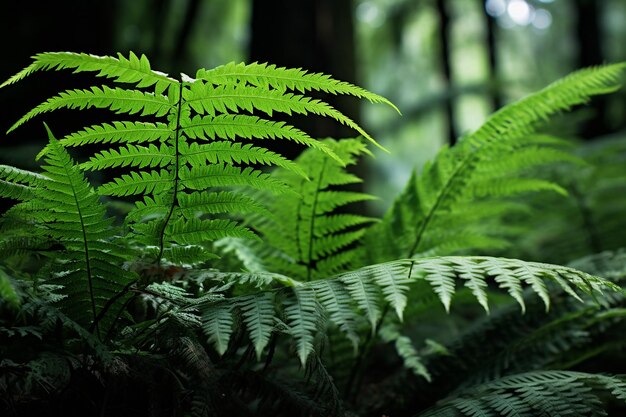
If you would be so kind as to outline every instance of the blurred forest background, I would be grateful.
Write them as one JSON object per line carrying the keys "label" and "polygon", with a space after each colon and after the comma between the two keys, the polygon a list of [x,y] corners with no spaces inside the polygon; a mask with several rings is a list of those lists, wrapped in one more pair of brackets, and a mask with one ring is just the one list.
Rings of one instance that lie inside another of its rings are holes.
{"label": "blurred forest background", "polygon": [[[0,6],[0,30],[4,41],[0,76],[3,80],[29,64],[29,57],[38,52],[64,50],[104,55],[132,51],[148,55],[154,68],[172,74],[193,74],[198,67],[209,68],[232,61],[257,61],[327,73],[384,95],[401,108],[403,118],[381,106],[371,106],[349,99],[338,99],[330,102],[365,126],[392,154],[376,153],[376,159],[369,159],[360,175],[366,175],[368,191],[382,197],[372,209],[380,213],[401,188],[412,169],[421,167],[443,144],[453,144],[457,138],[479,126],[489,114],[507,102],[517,99],[580,67],[626,60],[626,0],[213,0],[64,0],[60,1],[4,1]],[[626,129],[626,98],[623,91],[559,122],[558,135],[588,140],[610,135],[623,136]],[[0,91],[0,131],[5,132],[24,112],[63,88],[81,87],[61,74],[40,74],[24,83]],[[46,139],[42,124],[33,123],[7,136],[3,134],[0,143],[0,162],[31,168],[34,155]],[[341,137],[352,133],[335,124],[313,120],[295,124],[314,135]],[[57,136],[68,134],[74,112],[67,112],[48,119]],[[297,150],[284,150],[291,156]]]}

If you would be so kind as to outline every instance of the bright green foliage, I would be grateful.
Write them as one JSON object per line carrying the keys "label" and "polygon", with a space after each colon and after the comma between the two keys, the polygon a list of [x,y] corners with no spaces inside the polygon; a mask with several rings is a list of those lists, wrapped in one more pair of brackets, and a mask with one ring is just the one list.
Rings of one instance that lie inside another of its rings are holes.
{"label": "bright green foliage", "polygon": [[437,408],[416,415],[423,417],[488,416],[535,416],[539,415],[562,416],[606,416],[604,408],[606,397],[618,402],[626,401],[626,382],[623,378],[567,371],[541,371],[507,377],[462,391]]}
{"label": "bright green foliage", "polygon": [[[294,170],[276,169],[272,177],[288,186],[292,193],[277,196],[267,195],[269,212],[252,217],[251,225],[260,232],[264,243],[251,243],[248,250],[264,255],[263,270],[277,272],[305,281],[326,277],[347,270],[356,255],[356,243],[365,231],[364,226],[376,220],[368,217],[344,213],[337,213],[337,209],[356,202],[372,199],[371,195],[343,190],[339,187],[362,182],[360,178],[346,171],[343,165],[349,166],[355,164],[358,156],[367,152],[363,142],[356,139],[346,139],[335,141],[330,139],[321,142],[340,158],[341,163],[316,149],[309,149],[295,160],[301,176]],[[242,257],[247,256],[239,250],[235,251]]]}
{"label": "bright green foliage", "polygon": [[[93,144],[109,144],[115,146],[99,152],[80,165],[82,169],[99,171],[125,167],[131,172],[113,178],[98,189],[99,194],[118,197],[140,196],[136,209],[143,214],[131,213],[129,217],[139,243],[150,248],[155,259],[178,263],[202,262],[211,258],[207,246],[210,242],[226,237],[255,237],[251,231],[236,221],[222,219],[203,220],[204,215],[220,216],[257,210],[259,205],[252,200],[241,198],[232,191],[233,187],[247,187],[279,193],[286,191],[284,184],[256,168],[258,164],[277,166],[304,177],[302,169],[284,157],[263,147],[242,142],[251,139],[280,139],[291,140],[315,148],[340,161],[340,157],[326,145],[284,122],[270,120],[274,113],[311,114],[331,118],[354,129],[375,144],[372,138],[354,122],[322,100],[295,93],[315,90],[335,94],[345,94],[392,106],[386,99],[345,82],[339,82],[325,75],[256,64],[231,64],[211,70],[199,70],[195,79],[184,75],[180,81],[152,69],[147,58],[130,53],[128,59],[120,54],[118,58],[59,52],[38,54],[31,65],[7,81],[2,86],[16,82],[36,71],[72,69],[76,72],[95,72],[97,76],[108,78],[123,87],[96,86],[86,89],[65,91],[34,108],[14,124],[10,131],[38,115],[64,108],[73,109],[98,108],[137,117],[152,116],[160,121],[122,120],[86,127],[61,139],[60,143],[66,147]],[[14,189],[10,194],[15,197],[20,190]],[[266,114],[267,119],[250,113]]]}
{"label": "bright green foliage", "polygon": [[459,251],[496,249],[506,246],[506,228],[501,219],[520,210],[519,204],[512,204],[507,197],[524,193],[547,190],[565,194],[565,189],[553,183],[528,174],[532,167],[563,161],[581,162],[571,155],[546,146],[560,142],[552,137],[535,134],[537,127],[551,115],[585,102],[592,96],[616,90],[619,86],[618,79],[624,68],[624,63],[581,70],[552,84],[541,91],[503,108],[490,117],[484,125],[453,148],[442,150],[433,162],[424,167],[421,175],[413,175],[404,190],[380,224],[370,230],[365,239],[368,252],[365,263],[386,261],[400,257],[425,256],[454,253]]}

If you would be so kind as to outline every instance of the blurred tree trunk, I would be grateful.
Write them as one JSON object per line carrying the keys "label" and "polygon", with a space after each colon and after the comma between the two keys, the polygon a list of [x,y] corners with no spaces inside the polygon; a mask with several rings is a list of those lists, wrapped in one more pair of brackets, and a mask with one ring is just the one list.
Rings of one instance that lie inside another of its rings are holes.
{"label": "blurred tree trunk", "polygon": [[[312,72],[323,72],[341,80],[356,83],[355,52],[352,0],[278,0],[274,1],[252,0],[252,13],[250,53],[250,61],[267,62],[280,66],[301,68]],[[333,121],[313,116],[290,118],[289,122],[304,130],[314,138],[355,136],[355,132]],[[355,98],[324,95],[323,99],[359,123],[359,103]],[[295,157],[300,150],[300,146],[284,143],[280,145],[281,153],[291,158]]]}
{"label": "blurred tree trunk", "polygon": [[[574,4],[576,15],[576,36],[578,43],[578,68],[600,65],[604,63],[600,23],[602,2],[594,0],[575,0]],[[608,125],[608,121],[606,117],[607,111],[608,97],[597,97],[592,102],[590,108],[593,113],[590,119],[586,121],[582,129],[582,134],[585,139],[593,139],[609,132]]]}
{"label": "blurred tree trunk", "polygon": [[[279,66],[300,68],[313,72],[323,72],[337,79],[357,84],[353,10],[352,0],[277,0],[273,1],[253,0],[251,30],[250,61],[267,62]],[[354,137],[357,133],[331,119],[313,116],[303,117],[297,116],[284,119],[288,123],[293,124],[315,138],[332,138]],[[359,100],[353,97],[320,94],[321,98],[356,122],[360,123]],[[282,141],[278,143],[268,144],[270,148],[291,159],[295,159],[302,150],[302,146],[292,142]],[[367,173],[367,160],[359,164],[348,169],[366,181]],[[367,213],[366,203],[355,203],[344,209],[354,213]],[[363,184],[352,184],[346,188],[356,192],[363,192]]]}
{"label": "blurred tree trunk", "polygon": [[[487,84],[488,83],[489,98],[493,112],[502,107],[502,100],[500,92],[500,87],[498,71],[497,52],[496,30],[497,30],[495,19],[487,13],[486,8],[481,3],[481,8],[483,12],[486,25],[486,46],[488,57],[488,64],[489,68]],[[478,0],[482,3],[484,1]]]}
{"label": "blurred tree trunk", "polygon": [[[450,93],[452,86],[452,80],[450,56],[450,18],[448,10],[448,6],[446,0],[436,0],[436,9],[439,16],[439,22],[438,31],[440,43],[440,60],[443,79],[444,83],[444,87],[448,93]],[[447,123],[447,129],[448,143],[453,146],[457,140],[457,134],[455,126],[454,103],[454,99],[453,94],[448,94],[449,98],[444,103],[444,107]]]}

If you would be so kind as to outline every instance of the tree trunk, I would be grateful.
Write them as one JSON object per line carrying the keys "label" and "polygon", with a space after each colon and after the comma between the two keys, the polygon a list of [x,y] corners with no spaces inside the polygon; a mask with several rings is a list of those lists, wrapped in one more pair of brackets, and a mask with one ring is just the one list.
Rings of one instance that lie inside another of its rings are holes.
{"label": "tree trunk", "polygon": [[[439,25],[438,30],[440,42],[440,59],[442,74],[444,82],[444,88],[449,91],[452,89],[452,79],[450,57],[450,17],[448,11],[447,5],[445,0],[436,0],[436,7],[439,17]],[[451,146],[455,144],[457,140],[457,134],[455,126],[455,120],[453,103],[454,99],[452,94],[448,94],[449,98],[444,103],[444,107],[447,123],[447,131],[448,141]]]}
{"label": "tree trunk", "polygon": [[[603,64],[603,55],[600,29],[601,5],[601,1],[591,0],[575,0],[574,4],[577,17],[576,22],[576,36],[578,43],[578,65],[580,68]],[[607,112],[608,97],[597,97],[591,103],[590,108],[593,113],[590,119],[586,121],[581,130],[583,137],[587,139],[593,139],[604,134],[608,133],[607,125],[608,121],[605,116]]]}

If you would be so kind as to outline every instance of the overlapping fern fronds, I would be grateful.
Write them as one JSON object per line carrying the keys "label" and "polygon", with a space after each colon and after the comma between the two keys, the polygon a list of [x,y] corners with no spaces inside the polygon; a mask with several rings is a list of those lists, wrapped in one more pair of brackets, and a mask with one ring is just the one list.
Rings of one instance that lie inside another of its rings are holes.
{"label": "overlapping fern fronds", "polygon": [[348,83],[335,80],[325,75],[261,64],[231,64],[210,70],[198,70],[195,78],[183,75],[179,81],[152,69],[147,58],[130,53],[129,57],[102,57],[85,54],[60,52],[37,54],[32,64],[5,82],[1,87],[14,83],[37,71],[69,69],[79,72],[95,72],[97,76],[110,79],[116,86],[101,85],[85,89],[64,91],[36,107],[15,123],[9,131],[41,114],[65,108],[70,109],[99,108],[134,117],[84,128],[59,140],[64,147],[105,144],[113,147],[97,153],[80,166],[86,170],[130,169],[129,173],[117,176],[97,189],[101,195],[121,197],[140,196],[136,209],[128,217],[140,243],[151,249],[158,262],[164,257],[171,262],[201,262],[211,257],[206,244],[224,237],[255,238],[251,231],[226,215],[259,210],[257,202],[234,191],[232,187],[247,187],[279,193],[288,191],[284,184],[258,169],[257,165],[272,165],[304,175],[297,165],[282,156],[263,147],[246,144],[246,140],[269,139],[289,140],[318,149],[336,160],[342,161],[328,146],[285,122],[271,120],[275,113],[314,115],[331,118],[355,130],[377,146],[375,141],[357,124],[322,100],[309,97],[306,93],[312,91],[349,95],[394,107],[388,100]]}
{"label": "overlapping fern fronds", "polygon": [[286,332],[294,341],[296,351],[303,365],[315,348],[313,342],[314,336],[326,319],[331,320],[354,344],[358,343],[356,323],[364,316],[371,328],[376,328],[382,315],[384,306],[387,302],[401,320],[406,307],[409,287],[418,280],[426,280],[445,306],[449,308],[459,282],[469,289],[479,303],[488,311],[487,281],[491,280],[504,289],[524,308],[523,288],[527,287],[539,297],[547,309],[550,304],[550,297],[546,282],[552,282],[574,297],[601,291],[603,287],[613,288],[613,285],[601,279],[570,268],[508,259],[483,257],[441,257],[390,262],[367,267],[327,279],[301,283],[292,288],[265,291],[254,294],[238,296],[206,304],[202,309],[203,329],[207,337],[218,353],[223,354],[229,347],[235,322],[241,321],[258,357],[260,357],[267,346],[273,333],[278,330],[274,317],[285,317]]}
{"label": "overlapping fern fronds", "polygon": [[[525,306],[525,314],[519,314],[519,304],[507,303],[494,308],[490,315],[478,320],[458,336],[446,343],[446,355],[426,355],[422,359],[433,381],[400,373],[391,381],[383,403],[395,402],[409,408],[432,405],[432,399],[448,396],[451,391],[463,389],[517,373],[553,369],[567,369],[594,366],[598,371],[615,372],[615,364],[623,361],[624,355],[626,320],[625,299],[624,290],[605,292],[592,297],[584,296],[582,303],[548,282],[547,287],[552,298],[550,312],[545,312],[545,305],[532,289],[525,289],[522,296]],[[587,257],[572,264],[576,269],[608,278],[622,288],[626,275],[625,265],[626,253],[605,253]]]}
{"label": "overlapping fern fronds", "polygon": [[338,141],[328,139],[321,142],[340,158],[341,163],[316,149],[308,149],[294,161],[305,176],[299,175],[292,170],[278,169],[271,175],[287,185],[294,193],[278,196],[266,195],[268,211],[251,217],[250,223],[261,235],[263,242],[250,242],[244,247],[228,241],[223,245],[237,254],[250,267],[249,256],[263,258],[261,270],[284,274],[299,280],[308,281],[329,276],[347,270],[355,256],[357,248],[356,243],[365,231],[364,226],[376,220],[369,217],[345,213],[338,213],[337,209],[356,202],[372,199],[371,195],[343,190],[343,186],[361,182],[360,178],[346,171],[342,165],[354,165],[359,155],[367,152],[365,144],[359,139],[345,139]]}
{"label": "overlapping fern fronds", "polygon": [[505,107],[490,117],[477,131],[462,139],[456,147],[442,150],[431,164],[426,165],[420,175],[413,174],[405,189],[380,224],[372,228],[364,240],[368,249],[365,263],[386,261],[400,257],[444,255],[460,251],[498,249],[508,244],[505,237],[509,231],[501,219],[526,207],[507,201],[507,197],[524,193],[547,190],[565,194],[565,190],[558,185],[532,174],[532,167],[564,161],[578,163],[579,159],[552,146],[559,143],[557,139],[535,133],[540,124],[554,114],[586,102],[593,96],[614,91],[619,87],[618,79],[626,66],[622,63],[602,67],[585,69],[571,74],[540,91]]}

